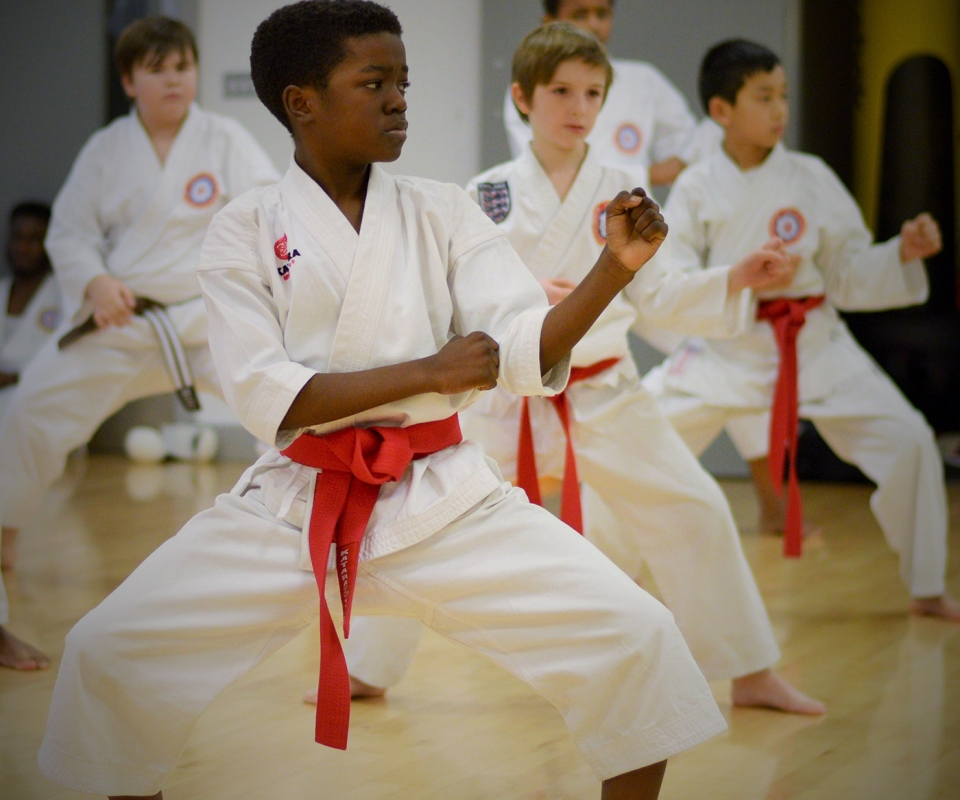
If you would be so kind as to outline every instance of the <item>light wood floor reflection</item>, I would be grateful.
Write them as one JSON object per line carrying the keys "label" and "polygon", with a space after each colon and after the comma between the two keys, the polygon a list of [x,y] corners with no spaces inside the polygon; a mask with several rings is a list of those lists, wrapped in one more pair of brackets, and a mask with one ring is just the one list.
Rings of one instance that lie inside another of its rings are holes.
{"label": "light wood floor reflection", "polygon": [[[960,798],[960,626],[906,616],[907,595],[897,576],[897,562],[868,511],[869,486],[804,485],[807,515],[824,533],[799,562],[781,559],[779,539],[758,536],[754,528],[755,508],[748,483],[724,483],[783,650],[782,671],[805,690],[829,703],[829,714],[818,721],[729,706],[727,682],[714,684],[715,694],[731,724],[728,732],[672,760],[661,797],[667,800],[927,800]],[[383,700],[354,703],[350,747],[346,754],[321,748],[312,742],[313,712],[299,698],[316,681],[317,637],[312,627],[221,696],[201,719],[164,791],[167,800],[298,800],[304,798],[354,800],[599,798],[599,786],[571,744],[558,713],[518,681],[476,656],[427,631],[410,675]],[[46,650],[58,663],[68,628],[186,520],[234,483],[243,465],[134,467],[121,458],[107,456],[74,461],[34,524],[21,533],[21,568],[6,580],[11,602],[11,630]],[[27,675],[0,669],[0,799],[5,800],[64,800],[86,796],[59,788],[42,777],[35,763],[56,669]],[[960,596],[960,484],[951,484],[951,590]]]}

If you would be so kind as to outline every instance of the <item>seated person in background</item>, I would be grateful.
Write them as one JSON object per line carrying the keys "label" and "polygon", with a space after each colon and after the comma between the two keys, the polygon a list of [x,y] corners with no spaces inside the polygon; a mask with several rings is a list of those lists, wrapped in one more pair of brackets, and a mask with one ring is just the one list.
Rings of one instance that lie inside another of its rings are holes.
{"label": "seated person in background", "polygon": [[197,49],[192,33],[182,23],[163,17],[147,17],[128,26],[117,42],[115,60],[133,111],[94,134],[81,151],[55,201],[46,245],[62,291],[64,314],[71,318],[73,342],[62,348],[51,338],[21,376],[0,429],[0,510],[3,518],[3,568],[15,566],[17,532],[31,517],[51,485],[62,474],[69,452],[87,442],[104,420],[134,399],[175,391],[188,408],[199,408],[193,386],[220,396],[220,386],[207,348],[205,311],[196,274],[200,248],[209,220],[230,200],[252,187],[276,182],[278,177],[269,159],[247,131],[236,121],[203,111],[194,104],[197,85]]}
{"label": "seated person in background", "polygon": [[0,420],[3,415],[21,371],[47,340],[60,322],[60,301],[58,288],[44,244],[51,211],[46,204],[25,201],[14,207],[10,214],[6,253],[11,275],[0,279]]}
{"label": "seated person in background", "polygon": [[[610,93],[588,141],[601,165],[619,168],[630,174],[633,186],[670,185],[690,160],[695,138],[696,121],[680,91],[653,65],[640,61],[611,59],[615,77]],[[590,32],[604,44],[609,40],[613,25],[614,0],[544,0],[543,22],[566,21]],[[532,136],[529,126],[521,119],[508,89],[504,102],[504,120],[512,157],[519,157]]]}
{"label": "seated person in background", "polygon": [[744,332],[729,339],[693,337],[643,381],[695,454],[703,451],[728,422],[772,413],[769,437],[749,457],[769,456],[772,484],[782,486],[785,463],[789,470],[785,533],[787,554],[800,555],[802,518],[796,468],[797,418],[809,418],[838,457],[859,467],[878,487],[869,503],[890,546],[900,557],[900,576],[912,596],[911,611],[960,621],[960,604],[945,591],[948,516],[942,461],[929,425],[853,338],[836,310],[877,310],[923,303],[930,289],[923,261],[941,250],[941,232],[927,213],[905,223],[900,236],[875,245],[855,202],[831,169],[815,156],[789,151],[780,143],[788,120],[787,81],[777,56],[762,45],[736,39],[718,44],[705,55],[700,74],[701,100],[726,133],[721,152],[685,170],[673,187],[667,208],[675,270],[710,270],[734,263],[774,235],[801,261],[789,287],[756,293],[756,318]]}

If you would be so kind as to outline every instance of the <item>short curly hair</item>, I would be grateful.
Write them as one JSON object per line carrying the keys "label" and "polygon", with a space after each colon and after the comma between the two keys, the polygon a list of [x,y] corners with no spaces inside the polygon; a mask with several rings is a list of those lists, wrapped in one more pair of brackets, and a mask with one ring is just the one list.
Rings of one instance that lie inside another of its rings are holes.
{"label": "short curly hair", "polygon": [[347,56],[346,39],[380,33],[403,34],[397,15],[387,8],[369,0],[304,0],[278,9],[259,25],[252,40],[250,61],[252,81],[258,97],[271,113],[292,133],[292,127],[283,105],[283,91],[290,85],[325,88],[332,70]]}

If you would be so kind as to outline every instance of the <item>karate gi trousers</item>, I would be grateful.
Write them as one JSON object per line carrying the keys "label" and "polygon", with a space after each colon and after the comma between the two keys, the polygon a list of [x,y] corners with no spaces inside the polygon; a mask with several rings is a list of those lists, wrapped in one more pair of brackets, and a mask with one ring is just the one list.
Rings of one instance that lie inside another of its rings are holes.
{"label": "karate gi trousers", "polygon": [[[914,409],[887,375],[876,366],[840,384],[828,397],[799,404],[799,416],[810,420],[837,456],[855,465],[878,486],[869,503],[890,547],[900,556],[900,576],[913,597],[932,597],[944,594],[947,557],[947,508],[942,460],[932,431],[921,413]],[[749,427],[769,411],[765,409],[712,406],[700,396],[686,394],[665,386],[663,369],[650,372],[643,383],[655,396],[660,408],[695,454],[701,453],[730,421],[749,420]],[[747,444],[748,437],[744,436],[742,454],[749,459],[767,455],[755,436],[752,446]]]}
{"label": "karate gi trousers", "polygon": [[[49,340],[24,370],[0,427],[0,502],[4,523],[17,529],[27,524],[51,485],[62,475],[70,451],[88,442],[105,419],[131,401],[157,394],[171,392],[175,389],[155,333],[145,318],[135,316],[127,326],[100,330],[82,338],[61,351],[56,340],[66,331],[65,327]],[[205,337],[206,325],[202,302],[199,298],[169,312],[179,333],[198,389],[222,398],[222,393]]]}
{"label": "karate gi trousers", "polygon": [[[585,535],[632,580],[638,580],[642,563],[647,562],[663,598],[705,676],[710,680],[740,677],[772,666],[781,657],[764,604],[742,549],[726,496],[662,414],[652,396],[641,385],[631,362],[624,361],[599,376],[571,385],[567,391],[573,418],[572,433],[580,480],[600,498],[616,524],[595,524],[585,515]],[[356,623],[344,650],[351,675],[371,685],[387,688],[400,680],[410,664],[419,638],[419,627],[411,624],[400,628],[368,617]],[[520,402],[502,392],[503,407],[494,399],[477,414],[473,407],[460,415],[465,437],[481,442],[508,477],[515,475]],[[560,475],[563,467],[563,437],[554,407],[542,398],[530,398],[531,419],[540,475]]]}
{"label": "karate gi trousers", "polygon": [[[387,614],[416,619],[503,666],[559,709],[580,752],[601,780],[660,761],[725,729],[725,722],[669,611],[635,584],[583,538],[505,484],[463,516],[417,544],[360,564],[352,614]],[[197,717],[220,692],[317,619],[318,605],[313,573],[299,569],[301,531],[278,520],[242,483],[192,520],[145,561],[122,585],[69,632],[38,763],[49,779],[84,792],[118,795],[155,794],[176,762]],[[327,596],[335,603],[335,582],[331,573]]]}

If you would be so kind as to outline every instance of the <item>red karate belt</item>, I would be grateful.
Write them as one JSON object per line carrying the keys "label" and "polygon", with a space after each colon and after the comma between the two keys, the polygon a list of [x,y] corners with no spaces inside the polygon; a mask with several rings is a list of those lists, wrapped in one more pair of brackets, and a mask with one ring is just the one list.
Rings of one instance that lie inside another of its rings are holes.
{"label": "red karate belt", "polygon": [[[570,431],[570,408],[566,388],[563,392],[548,398],[555,408],[561,423],[566,439],[566,450],[562,483],[560,519],[582,535],[583,527],[579,481]],[[531,503],[542,505],[529,410],[529,398],[523,397],[522,404],[517,461],[517,485],[525,491]],[[622,359],[612,358],[588,366],[571,368],[567,389],[573,384],[593,377],[615,366]]]}
{"label": "red karate belt", "polygon": [[785,526],[784,531],[784,556],[799,557],[802,553],[803,511],[796,465],[799,415],[798,384],[798,369],[796,345],[797,336],[805,324],[806,313],[822,304],[826,298],[822,295],[800,298],[782,298],[760,302],[756,319],[770,321],[775,336],[780,358],[772,409],[769,445],[769,465],[772,482],[778,496],[782,496],[785,459],[789,468]]}
{"label": "red karate belt", "polygon": [[316,742],[335,748],[346,749],[349,725],[350,703],[349,675],[340,641],[325,598],[325,582],[331,545],[336,543],[336,567],[343,610],[344,639],[349,636],[350,616],[362,539],[383,483],[399,480],[412,460],[437,452],[463,441],[457,414],[446,419],[404,427],[347,428],[322,436],[303,434],[281,453],[297,463],[321,470],[317,477],[309,526],[310,555],[320,596],[320,633],[321,653],[316,722]]}

